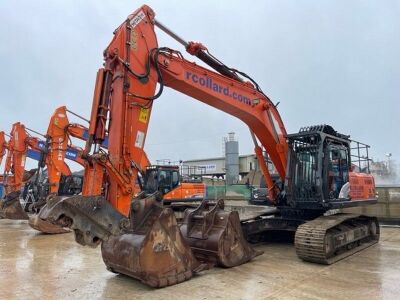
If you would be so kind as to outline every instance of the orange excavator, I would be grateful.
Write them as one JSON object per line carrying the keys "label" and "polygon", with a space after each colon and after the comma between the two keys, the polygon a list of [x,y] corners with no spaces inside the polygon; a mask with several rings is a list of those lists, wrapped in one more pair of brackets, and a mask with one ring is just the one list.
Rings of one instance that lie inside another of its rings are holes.
{"label": "orange excavator", "polygon": [[19,200],[20,194],[23,184],[33,176],[36,171],[37,170],[25,171],[26,147],[25,140],[28,138],[24,127],[20,127],[20,123],[14,123],[10,135],[10,139],[7,145],[7,155],[4,169],[3,182],[5,190],[5,198],[0,201],[0,215],[2,218],[19,219],[28,219],[28,217],[21,207]]}
{"label": "orange excavator", "polygon": [[6,156],[7,148],[7,142],[5,138],[5,134],[4,131],[0,131],[0,164],[1,166],[4,156],[5,154]]}
{"label": "orange excavator", "polygon": [[[9,172],[13,170],[12,166],[12,162],[13,154],[12,156],[13,147],[13,143],[9,144],[10,143],[6,141],[5,137],[6,135],[10,137],[9,135],[4,133],[4,131],[0,131],[0,164],[1,166],[4,156],[8,157],[7,158],[6,161],[5,172]],[[4,188],[4,174],[0,174],[0,180],[2,188],[3,190]],[[31,177],[30,176],[31,172],[25,172],[25,178]],[[10,178],[10,182],[12,179],[14,178]],[[29,153],[28,156],[29,158]],[[3,197],[3,192],[2,195]]]}
{"label": "orange excavator", "polygon": [[[25,126],[19,122],[14,124],[12,130],[10,148],[5,170],[7,180],[8,192],[19,191],[25,182],[19,174],[25,172],[24,167],[26,157],[39,161],[38,172],[35,181],[32,185],[35,191],[35,195],[31,197],[36,198],[31,207],[31,212],[38,212],[41,206],[45,204],[45,200],[48,195],[60,194],[60,182],[64,191],[66,186],[79,180],[78,176],[73,176],[69,167],[65,162],[65,159],[74,161],[83,166],[83,161],[81,157],[81,150],[70,143],[70,136],[85,140],[87,136],[87,128],[77,123],[70,123],[68,119],[67,111],[85,120],[84,118],[68,110],[65,106],[56,109],[51,116],[46,136],[46,141],[30,136],[26,130]],[[19,202],[19,196],[8,196],[3,204],[2,216],[13,219],[22,217],[24,219],[28,218],[21,206]],[[46,168],[46,180],[43,185],[39,178],[44,168]],[[104,141],[102,147],[107,147],[107,140]],[[16,164],[12,161],[22,162]],[[61,194],[65,194],[63,190]]]}
{"label": "orange excavator", "polygon": [[[85,121],[89,121],[81,116],[67,109],[66,106],[59,106],[51,116],[46,136],[46,143],[43,154],[39,163],[39,167],[47,166],[48,175],[50,188],[35,207],[40,207],[44,205],[49,197],[56,195],[67,195],[71,192],[65,191],[65,187],[60,193],[60,188],[59,184],[62,174],[64,179],[74,182],[77,176],[72,176],[68,166],[64,161],[66,158],[77,162],[83,166],[82,154],[80,148],[79,151],[74,151],[74,146],[71,146],[71,137],[86,141],[88,136],[88,128],[80,124],[70,122],[67,113],[71,113]],[[61,233],[66,231],[62,227],[53,225],[42,220],[36,214],[29,217],[29,225],[36,230],[48,233]],[[139,165],[143,171],[150,163],[145,153]],[[101,144],[101,149],[107,149],[108,145],[108,136],[104,140]],[[135,192],[141,191],[138,183],[134,186]],[[38,208],[34,211],[38,212]],[[70,185],[65,186],[70,187]]]}
{"label": "orange excavator", "polygon": [[[294,134],[288,134],[276,106],[253,79],[245,73],[225,65],[215,57],[201,43],[187,42],[157,20],[152,9],[145,5],[130,15],[114,32],[114,37],[104,52],[104,67],[97,72],[88,137],[83,154],[85,161],[84,187],[82,195],[66,198],[54,197],[39,214],[41,219],[73,228],[77,243],[92,246],[101,245],[103,259],[109,270],[134,277],[151,286],[161,287],[181,282],[190,278],[193,274],[214,264],[229,267],[247,262],[258,254],[244,239],[245,235],[249,240],[270,230],[283,230],[294,231],[296,252],[302,260],[329,264],[378,242],[379,236],[379,225],[376,218],[350,214],[334,213],[339,208],[377,203],[374,181],[372,175],[352,172],[351,165],[352,156],[349,136],[341,134],[328,125],[306,127]],[[163,87],[169,87],[242,120],[249,128],[255,147],[255,152],[268,188],[268,199],[276,208],[274,212],[241,222],[237,213],[223,210],[223,202],[211,203],[204,200],[198,208],[186,210],[183,222],[178,226],[175,217],[169,208],[163,207],[160,193],[147,194],[149,181],[144,183],[142,193],[134,198],[133,187],[140,173],[137,162],[141,161],[153,102],[162,95]],[[211,68],[205,68],[187,60],[176,50],[158,46],[155,27],[159,28],[184,46],[186,50]],[[266,150],[281,179],[274,181],[268,170],[262,147]],[[101,150],[100,146],[107,134],[109,139],[108,152]]]}
{"label": "orange excavator", "polygon": [[[74,137],[86,141],[88,129],[80,124],[74,123],[70,123],[67,114],[69,112],[85,120],[84,118],[70,111],[64,106],[56,109],[51,116],[46,136],[46,141],[43,141],[28,134],[24,125],[20,123],[14,124],[13,131],[15,132],[13,136],[24,136],[25,138],[20,140],[20,149],[25,144],[24,152],[12,151],[11,159],[15,156],[22,157],[28,157],[33,159],[39,161],[35,181],[27,183],[25,187],[31,194],[25,196],[26,200],[22,209],[19,199],[21,197],[15,193],[7,197],[2,210],[3,217],[11,219],[27,219],[28,215],[24,212],[26,211],[34,213],[29,216],[29,225],[35,229],[47,233],[62,233],[67,231],[59,227],[40,220],[36,214],[45,203],[48,196],[55,195],[71,195],[79,193],[82,187],[82,180],[81,176],[73,175],[70,170],[69,166],[65,163],[65,159],[74,161],[83,166],[83,161],[81,157],[81,150],[71,144],[70,137]],[[150,164],[145,154],[140,164],[143,169]],[[107,148],[107,137],[101,146]],[[46,178],[41,178],[45,167]],[[16,165],[10,168],[14,173]],[[19,183],[21,187],[27,181]],[[137,184],[136,191],[141,190]],[[22,164],[17,168],[24,169]]]}
{"label": "orange excavator", "polygon": [[[1,215],[6,218],[13,219],[27,219],[28,217],[25,210],[36,214],[45,203],[47,196],[56,194],[61,195],[72,195],[80,192],[82,185],[82,176],[72,175],[70,168],[65,162],[65,159],[74,161],[83,166],[83,161],[81,157],[81,150],[70,143],[70,136],[85,140],[87,135],[87,128],[79,124],[69,122],[67,112],[69,112],[85,120],[84,118],[70,111],[65,106],[57,108],[51,116],[46,136],[46,142],[31,136],[26,130],[32,131],[19,122],[13,125],[9,154],[5,170],[7,181],[5,182],[7,187],[6,194],[10,193],[2,203]],[[34,215],[29,218],[29,224],[35,229],[48,233],[66,232],[39,220]],[[38,169],[28,173],[24,169],[26,156],[38,161]],[[24,184],[27,194],[24,198],[27,200],[24,204],[25,208],[22,208],[19,200],[20,196],[18,192]],[[19,174],[24,172],[33,175],[36,170],[36,177],[34,182],[26,182]],[[3,132],[2,138],[4,147],[8,146],[5,141]],[[107,147],[107,139],[102,146]],[[21,163],[14,164],[13,161],[20,161]],[[43,173],[47,173],[43,179]]]}
{"label": "orange excavator", "polygon": [[[1,166],[3,159],[7,152],[7,147],[8,145],[5,137],[6,135],[4,131],[0,131],[0,166]],[[4,182],[3,174],[1,174],[0,177],[0,198],[2,198],[4,193],[4,185],[3,180]]]}
{"label": "orange excavator", "polygon": [[185,176],[185,177],[180,173],[181,169],[179,165],[164,165],[154,165],[148,166],[143,174],[143,182],[146,186],[144,187],[147,193],[153,193],[157,191],[161,193],[163,196],[164,203],[185,202],[193,202],[200,201],[206,196],[206,185],[199,179],[195,177]]}
{"label": "orange excavator", "polygon": [[[50,155],[46,155],[46,143],[38,138],[30,135],[27,128],[22,123],[18,122],[13,124],[9,142],[7,147],[9,148],[4,174],[4,183],[6,191],[6,198],[2,205],[1,213],[4,218],[15,219],[27,219],[28,217],[21,205],[19,200],[22,187],[33,175],[37,175],[35,181],[38,182],[39,175],[36,169],[29,171],[25,171],[25,161],[27,157],[39,161],[39,168],[47,167],[49,186],[50,193],[58,193],[60,187],[59,184],[62,176],[72,176],[71,172],[64,160],[60,160],[56,153],[50,153]],[[66,150],[67,158],[83,165],[83,161],[80,157],[80,149],[73,146],[69,146]],[[37,202],[31,204],[37,211],[40,207]]]}

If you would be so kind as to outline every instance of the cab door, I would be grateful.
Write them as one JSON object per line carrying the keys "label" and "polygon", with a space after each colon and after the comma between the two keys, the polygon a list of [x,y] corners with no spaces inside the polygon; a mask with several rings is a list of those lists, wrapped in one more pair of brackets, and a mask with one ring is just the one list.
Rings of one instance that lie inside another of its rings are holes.
{"label": "cab door", "polygon": [[330,199],[337,199],[343,186],[349,181],[349,169],[350,163],[348,150],[345,146],[332,144],[327,147],[326,155],[325,156],[327,160],[325,165],[326,167],[326,172],[327,180],[325,188],[326,190],[326,196]]}

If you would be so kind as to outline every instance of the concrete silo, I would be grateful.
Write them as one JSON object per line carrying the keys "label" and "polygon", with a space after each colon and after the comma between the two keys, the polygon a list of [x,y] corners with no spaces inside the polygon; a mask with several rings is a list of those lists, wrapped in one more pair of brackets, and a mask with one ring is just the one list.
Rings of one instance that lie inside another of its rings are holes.
{"label": "concrete silo", "polygon": [[229,185],[238,183],[240,178],[239,177],[239,145],[238,141],[235,140],[235,134],[234,132],[230,132],[229,134],[228,132],[228,137],[225,141],[225,158],[226,180],[226,184]]}

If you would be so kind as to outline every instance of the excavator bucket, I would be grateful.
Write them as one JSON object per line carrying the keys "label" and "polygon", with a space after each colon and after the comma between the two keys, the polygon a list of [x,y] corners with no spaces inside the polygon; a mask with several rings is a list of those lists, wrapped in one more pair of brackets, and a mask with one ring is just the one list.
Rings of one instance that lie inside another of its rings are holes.
{"label": "excavator bucket", "polygon": [[229,212],[224,210],[224,204],[222,198],[213,206],[205,199],[197,209],[187,209],[185,212],[181,229],[183,236],[190,246],[198,260],[224,267],[232,267],[240,265],[249,261],[255,257],[262,254],[263,252],[255,250],[248,243],[244,237],[241,226],[238,211],[233,211]]}
{"label": "excavator bucket", "polygon": [[37,215],[30,215],[29,218],[28,224],[34,229],[47,234],[55,234],[68,233],[72,231],[67,228],[65,228],[59,225],[55,225],[47,221],[43,220]]}
{"label": "excavator bucket", "polygon": [[41,198],[30,206],[30,211],[34,212],[35,213],[31,215],[30,214],[28,223],[30,227],[36,230],[46,234],[55,234],[68,233],[72,231],[68,228],[63,227],[59,225],[52,224],[52,223],[41,219],[38,215],[38,213],[42,207],[46,204],[48,200],[55,196],[53,195],[49,195],[51,196]]}
{"label": "excavator bucket", "polygon": [[5,198],[0,200],[0,217],[2,218],[9,219],[22,220],[26,220],[29,218],[27,214],[22,207],[20,201],[20,193],[19,191],[15,191],[8,194],[7,194]]}
{"label": "excavator bucket", "polygon": [[55,197],[49,200],[39,214],[40,218],[62,226],[68,226],[74,230],[76,241],[81,244],[95,247],[101,243],[102,257],[108,269],[113,272],[121,273],[135,278],[152,287],[163,287],[179,283],[189,279],[197,272],[207,269],[210,265],[200,263],[195,257],[191,249],[183,238],[172,210],[168,208],[164,208],[157,196],[153,194],[147,197],[142,194],[132,201],[129,219],[118,212],[101,196],[75,196],[67,198]]}

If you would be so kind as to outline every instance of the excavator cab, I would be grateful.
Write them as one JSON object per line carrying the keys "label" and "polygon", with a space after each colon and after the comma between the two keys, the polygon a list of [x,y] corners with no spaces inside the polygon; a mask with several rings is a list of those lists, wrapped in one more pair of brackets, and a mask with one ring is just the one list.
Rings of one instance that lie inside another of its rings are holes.
{"label": "excavator cab", "polygon": [[180,181],[179,166],[168,166],[152,165],[154,166],[149,166],[146,170],[144,178],[144,186],[145,186],[144,190],[149,193],[160,192],[163,196],[169,192],[175,188],[179,185]]}
{"label": "excavator cab", "polygon": [[[302,128],[299,133],[287,135],[289,148],[288,163],[284,189],[286,194],[282,193],[278,207],[283,223],[297,221],[295,236],[295,246],[297,255],[303,260],[323,264],[331,264],[378,242],[380,233],[377,218],[354,214],[340,213],[339,209],[361,205],[377,203],[374,180],[368,171],[368,146],[355,141],[356,147],[350,146],[354,143],[348,136],[338,133],[330,125],[322,125]],[[358,161],[359,168],[366,173],[360,173],[353,172],[353,164]],[[361,153],[364,148],[365,155]]]}
{"label": "excavator cab", "polygon": [[[149,194],[159,192],[163,197],[164,204],[188,202],[199,202],[204,199],[206,192],[206,187],[202,180],[201,174],[191,174],[189,170],[182,170],[182,166],[174,165],[152,165],[147,168],[141,183],[144,191]],[[181,211],[186,205],[179,205]],[[178,209],[177,205],[174,209]]]}
{"label": "excavator cab", "polygon": [[83,180],[83,176],[81,175],[77,175],[73,174],[73,175],[66,176],[62,175],[61,178],[58,193],[58,195],[63,196],[68,196],[77,195],[81,193],[82,192]]}
{"label": "excavator cab", "polygon": [[[373,178],[368,172],[368,168],[364,168],[367,173],[351,173],[352,167],[351,141],[348,136],[338,133],[330,125],[322,125],[303,128],[298,133],[288,135],[289,153],[289,165],[288,172],[286,176],[285,186],[286,194],[283,198],[282,206],[289,206],[296,209],[306,209],[318,211],[354,206],[377,201],[374,190]],[[359,162],[363,162],[368,166],[369,159],[366,155],[361,159],[359,154],[358,157]],[[366,191],[357,195],[358,190]],[[357,149],[359,153],[361,149]]]}

